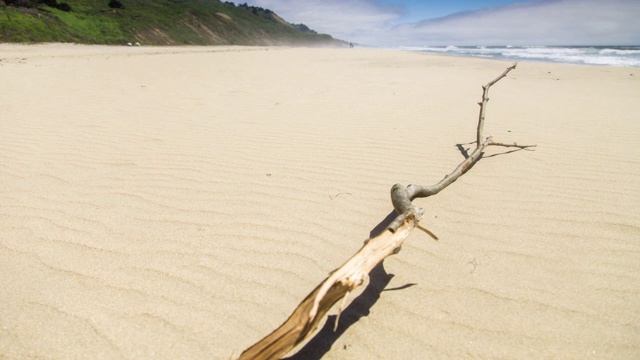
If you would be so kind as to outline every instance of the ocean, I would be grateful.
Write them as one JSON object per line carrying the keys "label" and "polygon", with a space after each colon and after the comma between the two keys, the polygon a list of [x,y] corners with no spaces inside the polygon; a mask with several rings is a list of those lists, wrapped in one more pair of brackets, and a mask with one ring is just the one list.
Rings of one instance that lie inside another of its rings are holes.
{"label": "ocean", "polygon": [[435,46],[431,47],[401,47],[400,50],[405,50],[447,54],[508,60],[515,61],[537,61],[589,65],[598,65],[640,67],[640,46],[445,46],[440,47]]}

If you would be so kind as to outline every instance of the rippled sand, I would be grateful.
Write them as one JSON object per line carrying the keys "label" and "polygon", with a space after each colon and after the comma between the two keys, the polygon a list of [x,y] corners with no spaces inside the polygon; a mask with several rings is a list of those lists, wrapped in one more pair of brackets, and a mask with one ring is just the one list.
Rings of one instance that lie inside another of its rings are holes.
{"label": "rippled sand", "polygon": [[[392,212],[388,191],[394,183],[435,183],[459,163],[474,137],[481,86],[501,73],[510,63],[381,50],[218,47],[142,48],[59,45],[31,46],[0,45],[0,306],[0,358],[105,359],[230,359],[279,325],[316,284],[357,250],[372,231]],[[436,197],[415,201],[427,210],[422,224],[441,238],[438,242],[415,230],[399,253],[373,272],[368,288],[343,313],[337,333],[332,332],[334,318],[295,359],[552,358],[638,358],[640,349],[640,69],[525,63],[491,89],[485,132],[499,141],[538,144],[534,152],[492,148],[467,174]]]}

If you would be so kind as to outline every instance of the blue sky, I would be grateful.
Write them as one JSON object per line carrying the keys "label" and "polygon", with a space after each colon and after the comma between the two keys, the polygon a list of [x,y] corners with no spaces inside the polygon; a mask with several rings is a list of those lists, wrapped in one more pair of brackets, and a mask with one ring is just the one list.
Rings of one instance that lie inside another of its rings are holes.
{"label": "blue sky", "polygon": [[273,10],[289,22],[302,23],[319,32],[330,34],[337,38],[361,44],[377,46],[491,45],[640,45],[640,0],[409,0],[240,0],[249,4]]}

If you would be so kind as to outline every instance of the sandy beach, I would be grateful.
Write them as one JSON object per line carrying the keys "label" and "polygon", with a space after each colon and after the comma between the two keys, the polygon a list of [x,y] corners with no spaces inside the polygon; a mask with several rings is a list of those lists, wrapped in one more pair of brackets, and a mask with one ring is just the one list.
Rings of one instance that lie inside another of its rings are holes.
{"label": "sandy beach", "polygon": [[[283,322],[297,305],[332,270],[344,263],[392,212],[389,190],[394,183],[434,184],[456,167],[474,140],[482,85],[501,74],[510,62],[372,49],[333,49],[250,47],[117,47],[54,45],[0,45],[0,350],[0,359],[232,359]],[[600,67],[524,62],[492,88],[484,133],[499,141],[538,145],[534,152],[491,147],[467,174],[435,197],[414,201],[427,210],[421,224],[439,237],[437,242],[418,229],[409,236],[400,253],[387,259],[343,312],[337,332],[332,332],[337,307],[314,339],[289,359],[638,359],[640,353],[640,68]]]}

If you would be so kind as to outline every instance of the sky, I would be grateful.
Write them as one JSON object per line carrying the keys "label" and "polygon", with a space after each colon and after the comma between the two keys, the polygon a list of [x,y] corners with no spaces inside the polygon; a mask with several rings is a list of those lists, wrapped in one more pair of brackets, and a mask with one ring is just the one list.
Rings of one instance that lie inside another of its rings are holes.
{"label": "sky", "polygon": [[290,23],[303,23],[318,32],[329,34],[336,38],[364,45],[388,47],[404,46],[495,45],[640,45],[640,0],[389,0],[241,0],[251,5],[271,9]]}

